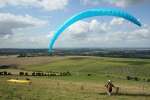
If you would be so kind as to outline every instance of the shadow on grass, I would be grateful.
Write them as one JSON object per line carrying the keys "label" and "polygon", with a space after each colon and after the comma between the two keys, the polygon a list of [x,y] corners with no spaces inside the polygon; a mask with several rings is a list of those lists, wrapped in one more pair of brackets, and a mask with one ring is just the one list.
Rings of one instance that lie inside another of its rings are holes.
{"label": "shadow on grass", "polygon": [[[150,94],[142,93],[120,93],[116,94],[112,93],[113,96],[139,96],[150,97]],[[107,93],[97,93],[100,95],[107,95]]]}

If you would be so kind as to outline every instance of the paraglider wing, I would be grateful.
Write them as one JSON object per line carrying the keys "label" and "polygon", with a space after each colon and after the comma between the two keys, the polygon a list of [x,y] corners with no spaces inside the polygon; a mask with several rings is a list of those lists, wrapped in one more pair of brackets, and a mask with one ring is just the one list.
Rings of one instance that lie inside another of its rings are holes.
{"label": "paraglider wing", "polygon": [[129,14],[121,10],[117,9],[91,9],[87,10],[77,14],[69,19],[57,30],[52,38],[51,42],[50,40],[49,48],[49,52],[51,52],[52,49],[55,42],[61,33],[67,28],[74,23],[85,18],[96,16],[114,16],[123,18],[137,25],[137,26],[141,26],[141,24],[136,18]]}

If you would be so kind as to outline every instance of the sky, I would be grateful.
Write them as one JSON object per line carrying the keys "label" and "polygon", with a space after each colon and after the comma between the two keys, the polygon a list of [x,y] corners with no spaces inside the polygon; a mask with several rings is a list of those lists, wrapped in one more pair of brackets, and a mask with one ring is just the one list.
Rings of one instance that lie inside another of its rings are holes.
{"label": "sky", "polygon": [[135,16],[142,23],[142,27],[139,27],[123,19],[116,17],[110,17],[106,16],[100,17],[93,17],[81,20],[72,25],[62,33],[56,42],[53,48],[114,48],[150,48],[150,19],[149,21],[150,15],[149,11],[150,9],[150,0],[0,0],[0,48],[48,48],[51,39],[55,32],[67,19],[80,12],[88,9],[95,8],[115,8],[123,10]]}

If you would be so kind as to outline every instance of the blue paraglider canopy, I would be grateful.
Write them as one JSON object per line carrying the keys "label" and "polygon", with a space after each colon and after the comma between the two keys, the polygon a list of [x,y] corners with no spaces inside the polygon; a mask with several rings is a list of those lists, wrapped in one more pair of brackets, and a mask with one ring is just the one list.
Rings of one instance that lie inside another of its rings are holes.
{"label": "blue paraglider canopy", "polygon": [[79,13],[69,19],[59,28],[58,29],[54,34],[54,37],[53,35],[52,40],[50,40],[49,48],[49,52],[51,52],[54,44],[57,39],[62,32],[71,25],[76,22],[85,18],[87,18],[95,16],[114,16],[123,18],[131,22],[140,27],[141,25],[141,23],[133,16],[124,11],[117,9],[106,9],[100,8],[98,9],[89,9],[85,11]]}

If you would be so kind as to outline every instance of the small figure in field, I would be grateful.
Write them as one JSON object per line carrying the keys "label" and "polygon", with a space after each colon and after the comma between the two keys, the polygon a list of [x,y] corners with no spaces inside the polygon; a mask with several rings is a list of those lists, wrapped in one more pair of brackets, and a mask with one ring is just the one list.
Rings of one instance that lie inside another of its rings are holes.
{"label": "small figure in field", "polygon": [[115,88],[115,87],[112,82],[113,81],[109,80],[108,81],[105,85],[105,86],[107,90],[108,95],[110,96],[112,93],[112,89]]}

